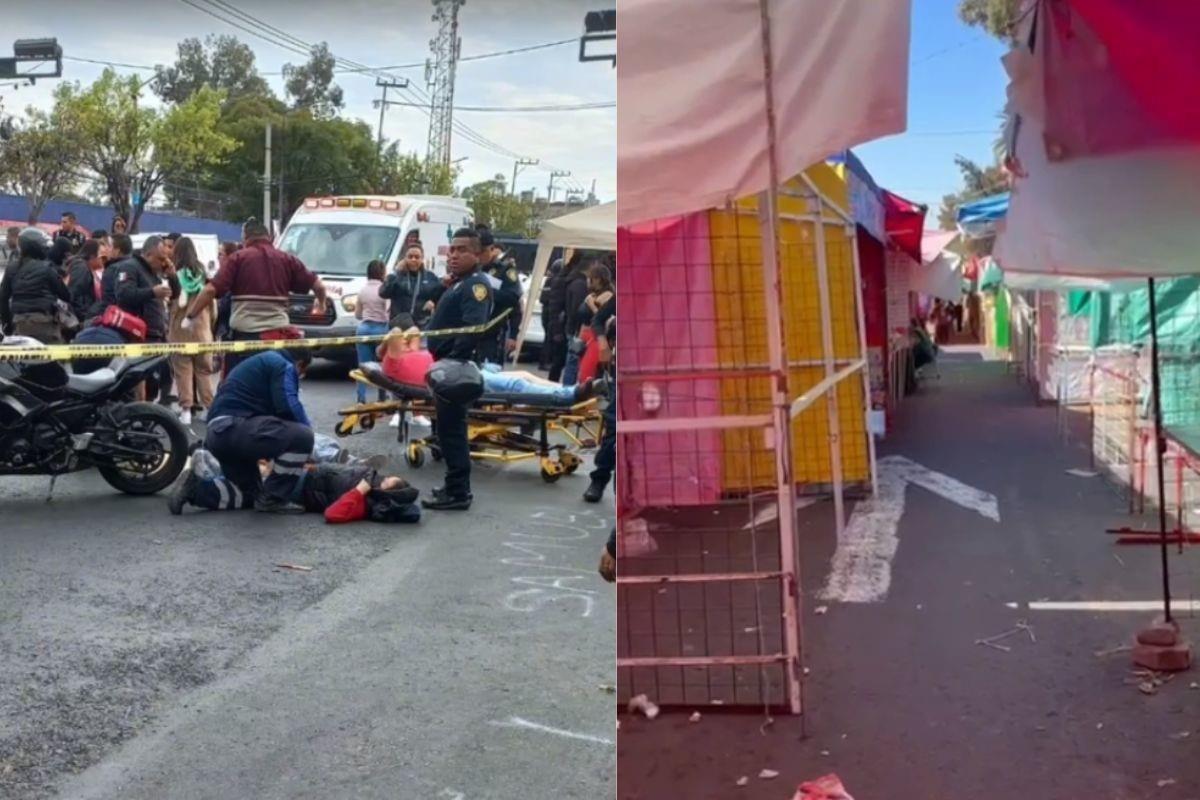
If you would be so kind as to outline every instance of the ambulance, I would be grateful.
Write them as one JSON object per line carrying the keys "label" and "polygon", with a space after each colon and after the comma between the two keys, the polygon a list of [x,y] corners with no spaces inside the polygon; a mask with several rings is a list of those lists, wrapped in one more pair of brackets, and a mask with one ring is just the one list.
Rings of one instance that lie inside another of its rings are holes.
{"label": "ambulance", "polygon": [[[445,277],[450,240],[455,229],[473,226],[472,212],[463,200],[454,197],[421,195],[399,196],[355,195],[309,197],[297,209],[276,242],[276,247],[295,256],[322,279],[331,300],[323,316],[312,314],[312,296],[292,296],[289,311],[291,322],[305,332],[306,339],[354,335],[358,322],[354,313],[358,292],[366,281],[367,265],[375,258],[383,261],[389,274],[403,254],[403,244],[409,233],[416,231],[425,251],[426,267],[439,277]],[[317,356],[353,362],[353,348],[316,349]]]}

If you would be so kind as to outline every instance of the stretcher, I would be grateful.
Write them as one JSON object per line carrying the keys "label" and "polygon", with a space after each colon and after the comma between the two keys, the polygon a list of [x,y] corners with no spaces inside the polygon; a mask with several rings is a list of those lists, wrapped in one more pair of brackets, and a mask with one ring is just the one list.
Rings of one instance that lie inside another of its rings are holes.
{"label": "stretcher", "polygon": [[[551,484],[564,475],[576,472],[582,462],[579,452],[596,446],[600,438],[601,417],[597,397],[567,407],[546,395],[519,393],[489,393],[480,398],[468,411],[468,441],[473,459],[506,463],[537,458],[543,480]],[[400,414],[398,440],[403,446],[405,462],[411,467],[420,468],[425,464],[427,454],[437,462],[442,459],[435,435],[415,438],[410,431],[413,416],[424,416],[436,421],[436,407],[428,387],[400,383],[387,377],[377,364],[367,363],[349,373],[353,379],[371,388],[384,390],[392,395],[392,400],[356,404],[338,411],[340,419],[335,429],[336,435],[343,437],[372,430],[378,421]],[[561,433],[566,442],[551,443],[550,433]]]}

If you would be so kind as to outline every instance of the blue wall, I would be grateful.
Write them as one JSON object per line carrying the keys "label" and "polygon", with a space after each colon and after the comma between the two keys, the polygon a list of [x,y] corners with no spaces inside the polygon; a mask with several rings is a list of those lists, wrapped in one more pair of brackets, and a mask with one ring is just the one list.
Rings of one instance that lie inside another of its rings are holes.
{"label": "blue wall", "polygon": [[[241,226],[235,223],[147,211],[142,216],[139,222],[139,230],[145,232],[178,232],[184,234],[215,234],[223,241],[241,241]],[[114,212],[109,207],[66,201],[52,201],[47,204],[39,218],[39,222],[58,223],[63,212],[70,211],[75,214],[79,223],[90,231],[98,228],[109,229]],[[23,197],[0,193],[0,219],[24,222],[28,216],[28,204]]]}

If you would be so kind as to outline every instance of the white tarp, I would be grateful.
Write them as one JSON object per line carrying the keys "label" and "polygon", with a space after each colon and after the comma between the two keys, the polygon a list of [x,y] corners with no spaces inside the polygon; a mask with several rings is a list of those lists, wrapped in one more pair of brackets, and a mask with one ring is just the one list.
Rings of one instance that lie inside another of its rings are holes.
{"label": "white tarp", "polygon": [[763,30],[769,31],[779,174],[788,177],[838,151],[878,137],[903,131],[906,125],[910,13],[910,0],[867,2],[858,0],[745,0],[699,4],[682,0],[622,0],[618,17],[619,96],[618,145],[619,218],[622,225],[725,205],[728,199],[753,195],[769,185]]}
{"label": "white tarp", "polygon": [[922,294],[950,302],[959,302],[962,297],[962,277],[960,269],[961,258],[951,253],[942,252],[931,261],[923,264],[909,263],[910,275],[909,288]]}
{"label": "white tarp", "polygon": [[528,293],[524,300],[524,308],[516,351],[518,356],[523,345],[537,299],[540,294],[551,253],[555,247],[609,251],[616,251],[616,204],[611,202],[588,208],[546,221],[542,226]]}

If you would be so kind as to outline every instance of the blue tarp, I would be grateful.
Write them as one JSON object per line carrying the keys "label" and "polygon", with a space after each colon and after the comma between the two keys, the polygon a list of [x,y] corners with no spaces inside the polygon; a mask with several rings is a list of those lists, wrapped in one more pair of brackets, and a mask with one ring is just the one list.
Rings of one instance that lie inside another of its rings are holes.
{"label": "blue tarp", "polygon": [[997,221],[1004,218],[1007,213],[1010,195],[1006,193],[995,195],[958,206],[956,218],[957,226],[964,236],[970,238],[979,238],[995,234]]}
{"label": "blue tarp", "polygon": [[[146,232],[178,232],[184,234],[216,234],[221,240],[237,241],[241,240],[241,229],[239,224],[222,221],[147,211],[140,217],[139,230]],[[114,212],[108,207],[68,201],[50,201],[40,215],[39,222],[58,223],[63,212],[70,211],[75,214],[79,223],[89,231],[98,228],[109,229]],[[0,193],[0,219],[22,223],[28,218],[28,205],[24,197]]]}

